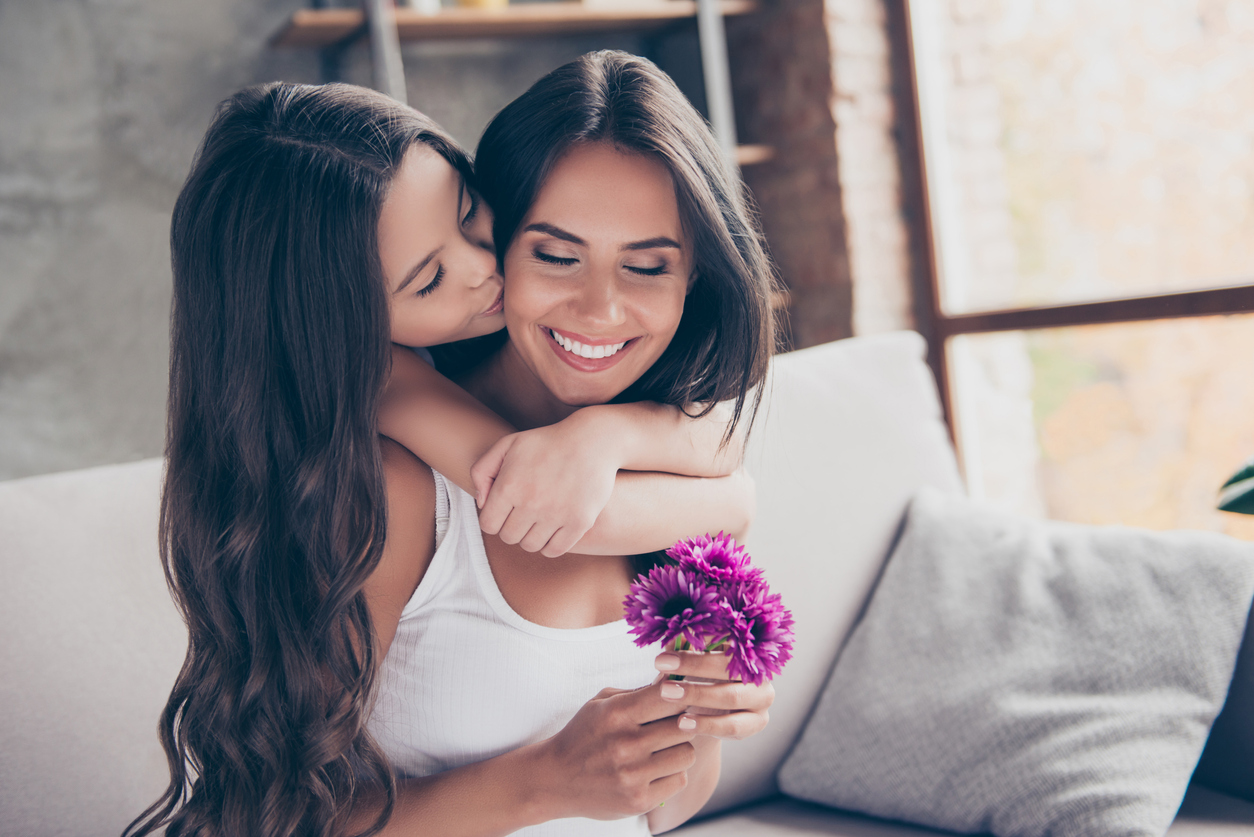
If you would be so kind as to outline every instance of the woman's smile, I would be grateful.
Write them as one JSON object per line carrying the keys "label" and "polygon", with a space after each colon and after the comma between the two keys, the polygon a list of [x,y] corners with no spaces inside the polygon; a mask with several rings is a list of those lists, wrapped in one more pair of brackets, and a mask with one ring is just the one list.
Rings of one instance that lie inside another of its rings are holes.
{"label": "woman's smile", "polygon": [[563,360],[577,370],[588,372],[604,371],[622,360],[636,343],[639,338],[633,338],[617,341],[597,340],[546,326],[540,326],[541,330],[547,335],[554,352]]}

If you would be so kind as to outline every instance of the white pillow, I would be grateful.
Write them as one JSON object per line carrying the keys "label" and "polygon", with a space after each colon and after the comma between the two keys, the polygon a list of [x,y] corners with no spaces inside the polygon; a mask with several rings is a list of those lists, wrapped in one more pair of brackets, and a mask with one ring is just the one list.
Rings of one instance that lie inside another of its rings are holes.
{"label": "white pillow", "polygon": [[963,833],[1105,837],[1163,834],[1173,820],[1209,730],[1225,698],[1254,589],[1254,545],[1208,532],[1160,532],[1028,520],[990,511],[965,498],[923,490],[910,506],[906,527],[867,609],[835,666],[813,717],[778,775],[787,794],[841,808]]}

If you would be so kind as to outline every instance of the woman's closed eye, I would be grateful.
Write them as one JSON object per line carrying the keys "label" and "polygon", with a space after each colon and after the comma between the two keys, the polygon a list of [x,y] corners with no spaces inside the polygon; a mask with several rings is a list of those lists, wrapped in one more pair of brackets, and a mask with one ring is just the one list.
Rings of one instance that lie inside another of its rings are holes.
{"label": "woman's closed eye", "polygon": [[[627,264],[623,266],[626,270],[637,275],[650,277],[664,275],[669,272],[669,264],[664,262],[655,266],[648,266]],[[579,259],[572,257],[562,257],[537,249],[532,252],[536,259],[547,264],[563,267],[568,267],[577,263]]]}
{"label": "woman's closed eye", "polygon": [[658,276],[666,274],[669,270],[669,265],[664,262],[662,264],[651,267],[632,265],[625,265],[627,270],[636,274],[644,276]]}
{"label": "woman's closed eye", "polygon": [[539,249],[535,249],[532,254],[536,259],[547,264],[559,266],[570,266],[578,262],[578,258],[568,257],[561,257],[544,251]]}

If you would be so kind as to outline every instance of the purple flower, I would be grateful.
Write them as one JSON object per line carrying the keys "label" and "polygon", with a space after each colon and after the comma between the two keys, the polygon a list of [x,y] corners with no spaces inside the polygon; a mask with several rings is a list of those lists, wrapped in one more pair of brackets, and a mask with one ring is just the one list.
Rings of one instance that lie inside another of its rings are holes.
{"label": "purple flower", "polygon": [[680,566],[705,576],[720,584],[761,579],[762,571],[750,565],[751,559],[744,547],[736,544],[734,538],[721,532],[715,536],[705,535],[683,539],[667,550],[667,555],[678,562]]}
{"label": "purple flower", "polygon": [[720,618],[716,620],[726,626],[727,643],[724,652],[731,658],[728,663],[728,673],[734,678],[757,685],[779,673],[791,657],[794,639],[792,614],[783,606],[779,595],[770,593],[769,587],[760,579],[728,585],[720,602]]}
{"label": "purple flower", "polygon": [[635,643],[641,647],[660,642],[668,644],[681,635],[694,647],[704,650],[708,622],[714,617],[720,598],[718,588],[696,573],[676,565],[657,566],[633,582],[624,604],[631,633],[636,634]]}

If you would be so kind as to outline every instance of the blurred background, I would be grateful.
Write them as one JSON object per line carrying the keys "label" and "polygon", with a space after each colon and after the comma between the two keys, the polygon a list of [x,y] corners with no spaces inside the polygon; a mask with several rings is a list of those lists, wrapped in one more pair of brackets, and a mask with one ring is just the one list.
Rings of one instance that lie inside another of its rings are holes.
{"label": "blurred background", "polygon": [[[926,335],[972,493],[1013,511],[1084,522],[1211,529],[1254,540],[1254,518],[1214,511],[1217,488],[1254,450],[1254,0],[721,0],[738,157],[785,283],[790,345],[797,348],[854,335],[912,327]],[[379,84],[364,14],[354,2],[257,0],[0,0],[0,479],[149,457],[162,453],[169,303],[168,215],[216,103],[245,84],[271,80]],[[653,58],[708,113],[696,3],[685,0],[603,0],[515,3],[495,9],[419,0],[396,10],[405,97],[472,149],[490,116],[542,74],[589,49],[618,48]]]}

